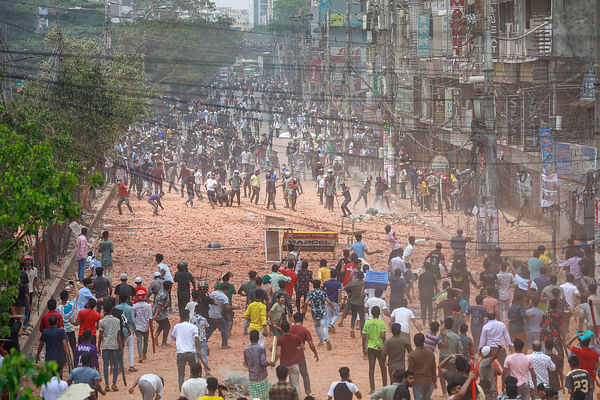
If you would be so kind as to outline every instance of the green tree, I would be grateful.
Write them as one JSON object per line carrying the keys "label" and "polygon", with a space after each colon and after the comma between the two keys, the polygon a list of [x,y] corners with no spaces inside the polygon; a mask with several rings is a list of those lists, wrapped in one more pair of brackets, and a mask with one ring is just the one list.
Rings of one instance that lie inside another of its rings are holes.
{"label": "green tree", "polygon": [[[134,52],[127,54],[116,51],[106,58],[101,58],[101,47],[97,40],[85,39],[78,39],[62,34],[62,54],[59,73],[55,75],[55,57],[42,63],[40,74],[28,80],[23,96],[13,105],[7,105],[19,123],[29,120],[36,121],[42,137],[51,138],[54,145],[54,159],[61,168],[75,167],[81,182],[85,182],[90,169],[97,164],[104,155],[113,152],[120,133],[126,130],[147,112],[147,107],[154,96],[143,69],[143,56]],[[55,47],[57,39],[56,31],[52,31],[48,36],[47,40],[50,47]]]}
{"label": "green tree", "polygon": [[[73,200],[73,192],[79,182],[73,170],[62,171],[56,168],[53,158],[53,147],[48,139],[40,138],[39,131],[35,122],[29,122],[20,126],[16,129],[8,122],[15,122],[11,115],[7,115],[5,106],[0,106],[0,159],[0,281],[6,289],[0,292],[0,310],[7,310],[13,303],[18,293],[18,284],[20,280],[19,257],[25,249],[25,236],[37,234],[39,228],[64,223],[68,220],[78,218],[80,214],[80,205]],[[0,316],[0,327],[3,327],[3,333],[7,334],[8,314],[3,312]]]}
{"label": "green tree", "polygon": [[172,97],[184,96],[196,87],[203,85],[222,65],[233,63],[241,49],[241,33],[230,29],[230,20],[222,17],[215,22],[200,20],[184,20],[163,18],[159,20],[141,20],[131,23],[121,23],[115,29],[113,45],[124,53],[134,52],[144,55],[145,70],[154,84],[154,88],[159,94]]}
{"label": "green tree", "polygon": [[37,398],[29,387],[22,387],[21,380],[25,377],[29,379],[38,387],[49,381],[57,369],[56,361],[46,362],[39,366],[34,364],[33,358],[21,354],[14,349],[12,349],[9,355],[4,358],[2,368],[0,368],[0,393],[10,393],[15,400],[33,400]]}
{"label": "green tree", "polygon": [[269,24],[269,28],[277,32],[289,32],[293,31],[297,28],[291,20],[291,17],[307,14],[310,10],[310,2],[305,0],[277,0],[273,9],[274,19]]}

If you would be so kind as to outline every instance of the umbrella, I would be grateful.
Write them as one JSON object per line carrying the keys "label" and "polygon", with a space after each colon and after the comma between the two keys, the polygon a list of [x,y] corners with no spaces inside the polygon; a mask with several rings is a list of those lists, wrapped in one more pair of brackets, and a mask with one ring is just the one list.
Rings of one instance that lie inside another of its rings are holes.
{"label": "umbrella", "polygon": [[74,384],[68,387],[56,400],[83,400],[89,397],[91,392],[94,390],[86,383],[80,383],[78,384]]}

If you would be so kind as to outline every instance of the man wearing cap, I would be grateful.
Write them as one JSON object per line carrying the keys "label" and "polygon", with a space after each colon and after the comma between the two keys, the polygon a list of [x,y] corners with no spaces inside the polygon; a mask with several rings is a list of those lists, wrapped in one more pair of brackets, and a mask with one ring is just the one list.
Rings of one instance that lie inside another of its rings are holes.
{"label": "man wearing cap", "polygon": [[135,319],[135,328],[137,348],[140,363],[146,360],[148,346],[149,322],[152,317],[152,307],[146,300],[147,292],[143,287],[142,290],[138,290],[136,293],[136,298],[135,303],[133,306],[133,311]]}
{"label": "man wearing cap", "polygon": [[147,300],[149,300],[152,295],[157,296],[157,295],[163,287],[164,280],[161,277],[161,273],[157,271],[155,272],[154,273],[154,280],[150,285],[147,292]]}
{"label": "man wearing cap", "polygon": [[[480,351],[482,358],[479,364],[480,374],[480,382],[487,400],[495,400],[497,397],[495,379],[495,375],[501,375],[502,372],[498,364],[494,363],[503,348],[499,345],[493,353],[489,346],[485,346],[480,349]],[[483,384],[485,380],[490,384]]]}
{"label": "man wearing cap", "polygon": [[120,276],[121,283],[116,286],[114,292],[115,298],[118,300],[121,294],[127,295],[127,304],[131,305],[132,303],[131,298],[136,296],[136,291],[133,286],[127,283],[128,277],[126,273],[122,273]]}
{"label": "man wearing cap", "polygon": [[134,281],[136,286],[134,287],[135,295],[134,304],[137,303],[140,292],[140,290],[143,294],[143,298],[145,299],[146,298],[148,293],[147,289],[143,286],[142,285],[142,278],[140,277],[136,277]]}
{"label": "man wearing cap", "polygon": [[237,197],[237,203],[239,208],[240,206],[240,197],[242,181],[238,170],[235,170],[233,175],[229,180],[230,185],[231,187],[231,191],[229,207],[230,206],[234,205],[233,204],[234,197]]}

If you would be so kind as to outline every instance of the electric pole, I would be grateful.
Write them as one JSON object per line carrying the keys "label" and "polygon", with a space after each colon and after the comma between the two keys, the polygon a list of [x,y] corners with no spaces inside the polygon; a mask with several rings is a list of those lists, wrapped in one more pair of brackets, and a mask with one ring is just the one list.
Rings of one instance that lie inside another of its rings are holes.
{"label": "electric pole", "polygon": [[62,47],[62,35],[60,27],[60,7],[59,0],[56,0],[56,23],[57,39],[56,46],[54,52],[55,61],[54,59],[53,81],[57,83],[59,73],[61,69]]}
{"label": "electric pole", "polygon": [[10,61],[9,48],[7,42],[7,37],[6,33],[7,27],[4,25],[0,25],[0,94],[4,103],[7,103],[12,100],[12,96],[11,83],[10,79],[5,77],[5,75],[8,71]]}
{"label": "electric pole", "polygon": [[483,97],[481,98],[483,127],[477,127],[476,129],[482,129],[483,136],[480,141],[483,149],[479,162],[479,172],[481,177],[479,195],[479,216],[477,240],[479,251],[488,252],[493,251],[499,244],[498,210],[497,199],[497,189],[498,181],[496,164],[497,160],[495,122],[495,109],[493,79],[492,46],[491,23],[491,0],[481,0],[483,4],[484,27],[483,38]]}
{"label": "electric pole", "polygon": [[[346,0],[346,11],[345,22],[342,24],[346,26],[345,60],[344,69],[344,85],[346,101],[346,112],[345,121],[348,125],[348,130],[351,136],[352,124],[352,119],[351,92],[352,92],[351,87],[352,82],[350,69],[351,37],[350,12],[350,0]],[[346,130],[342,123],[343,151],[344,156],[347,152],[346,139]],[[348,162],[347,158],[344,162]]]}
{"label": "electric pole", "polygon": [[[600,5],[596,1],[595,6],[595,60],[594,71],[595,77],[594,92],[595,98],[594,121],[594,144],[599,154],[600,152]],[[600,233],[599,228],[595,223],[595,247],[596,257],[598,257],[598,252],[600,252]],[[595,188],[596,192],[595,199],[597,205],[600,199],[600,194],[597,187]]]}
{"label": "electric pole", "polygon": [[102,58],[104,63],[106,63],[109,56],[111,56],[112,50],[112,43],[110,22],[109,15],[109,0],[105,0],[105,9],[104,22],[103,33],[102,54]]}

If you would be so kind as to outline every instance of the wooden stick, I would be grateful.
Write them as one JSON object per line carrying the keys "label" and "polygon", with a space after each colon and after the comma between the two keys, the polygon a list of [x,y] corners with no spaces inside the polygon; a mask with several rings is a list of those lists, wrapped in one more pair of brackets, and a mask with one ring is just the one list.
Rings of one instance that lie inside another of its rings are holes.
{"label": "wooden stick", "polygon": [[596,341],[598,338],[598,332],[595,315],[594,310],[593,303],[592,299],[589,299],[588,302],[592,319],[593,324],[594,332],[596,336]]}
{"label": "wooden stick", "polygon": [[200,251],[221,250],[231,250],[248,251],[257,248],[257,246],[250,246],[246,247],[231,247],[211,248],[200,248],[182,249],[181,251],[187,252],[196,251]]}
{"label": "wooden stick", "polygon": [[154,354],[156,350],[155,346],[156,347],[154,334],[153,323],[153,319],[149,320],[149,327],[152,344],[153,355]]}
{"label": "wooden stick", "polygon": [[271,358],[271,362],[274,363],[275,361],[276,356],[277,342],[277,336],[274,336],[273,339],[272,351]]}

